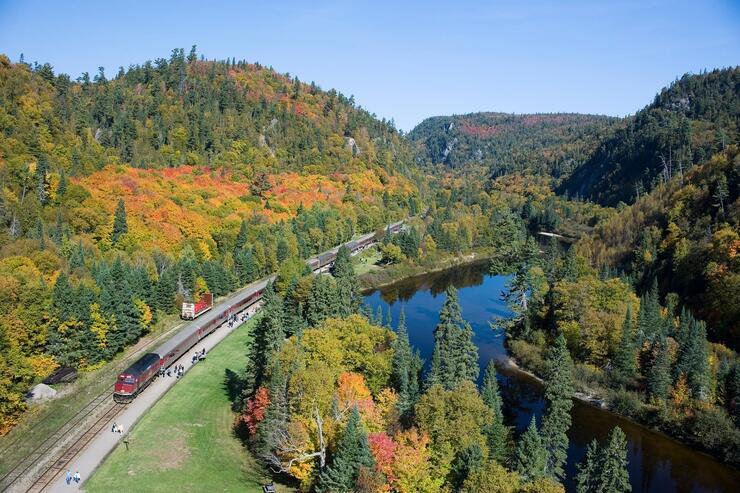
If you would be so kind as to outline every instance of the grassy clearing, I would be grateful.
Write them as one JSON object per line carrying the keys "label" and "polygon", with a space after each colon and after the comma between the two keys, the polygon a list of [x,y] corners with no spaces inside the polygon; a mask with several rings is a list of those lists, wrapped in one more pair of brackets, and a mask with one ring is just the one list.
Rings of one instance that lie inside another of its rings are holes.
{"label": "grassy clearing", "polygon": [[381,259],[381,255],[379,251],[376,247],[371,247],[353,258],[353,264],[355,272],[358,276],[382,269],[378,264]]}
{"label": "grassy clearing", "polygon": [[[90,372],[82,373],[74,383],[54,386],[63,396],[31,408],[23,415],[19,424],[8,434],[0,438],[0,476],[5,474],[21,460],[25,458],[44,441],[58,430],[70,419],[96,397],[111,387],[118,373],[136,359],[131,356],[142,351],[130,348],[121,355],[101,368]],[[181,322],[176,316],[169,316],[160,321],[155,330],[144,338],[141,344],[147,346],[161,339],[174,327]]]}
{"label": "grassy clearing", "polygon": [[[206,360],[195,367],[157,403],[152,408],[130,432],[128,452],[123,444],[116,448],[85,485],[86,492],[126,491],[147,492],[175,492],[179,493],[213,491],[261,492],[261,483],[267,481],[265,473],[232,432],[234,416],[230,408],[230,401],[224,386],[226,369],[239,372],[246,364],[246,349],[255,318],[237,329],[210,351]],[[284,487],[278,491],[290,491]]]}

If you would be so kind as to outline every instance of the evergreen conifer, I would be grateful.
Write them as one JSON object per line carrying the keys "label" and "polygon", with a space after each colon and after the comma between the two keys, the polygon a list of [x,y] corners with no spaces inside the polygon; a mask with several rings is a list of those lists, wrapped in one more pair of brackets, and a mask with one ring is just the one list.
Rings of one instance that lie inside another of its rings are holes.
{"label": "evergreen conifer", "polygon": [[571,357],[567,347],[564,335],[561,333],[556,339],[548,359],[548,369],[545,381],[545,397],[547,404],[547,409],[543,419],[542,430],[543,441],[548,452],[548,474],[560,479],[564,478],[564,466],[567,459],[568,439],[567,433],[571,425],[572,397],[574,393]]}
{"label": "evergreen conifer", "polygon": [[435,344],[429,381],[430,386],[434,384],[440,384],[447,390],[452,390],[465,380],[476,381],[479,375],[477,346],[472,341],[473,332],[471,327],[462,317],[456,289],[451,285],[446,292],[446,299],[440,312],[439,322],[434,331]]}
{"label": "evergreen conifer", "polygon": [[492,421],[485,427],[484,432],[486,436],[489,449],[489,456],[497,461],[502,462],[506,456],[506,448],[508,440],[508,430],[504,423],[502,407],[502,400],[500,395],[495,366],[491,360],[487,366],[484,375],[481,391],[481,397],[484,403],[491,409],[493,416]]}
{"label": "evergreen conifer", "polygon": [[361,468],[371,469],[374,465],[374,459],[369,446],[367,434],[361,423],[358,409],[354,407],[350,415],[345,431],[340,439],[335,453],[331,463],[320,475],[316,491],[320,493],[336,493],[353,491]]}
{"label": "evergreen conifer", "polygon": [[525,480],[532,481],[544,477],[548,459],[548,454],[537,428],[535,417],[533,415],[528,427],[520,438],[515,454],[514,463],[514,467]]}

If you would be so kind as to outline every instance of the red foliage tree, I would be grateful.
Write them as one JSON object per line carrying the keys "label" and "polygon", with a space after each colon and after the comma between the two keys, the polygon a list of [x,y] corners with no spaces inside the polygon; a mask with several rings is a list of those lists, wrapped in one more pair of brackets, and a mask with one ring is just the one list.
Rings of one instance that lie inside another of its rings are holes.
{"label": "red foliage tree", "polygon": [[392,466],[397,445],[390,436],[384,433],[369,433],[368,440],[370,448],[375,460],[375,467],[377,471],[385,475],[390,483],[395,479]]}
{"label": "red foliage tree", "polygon": [[245,426],[250,436],[252,436],[256,433],[258,424],[264,419],[265,411],[269,403],[269,390],[265,387],[260,387],[257,391],[254,396],[248,399],[243,413],[237,417],[237,427],[241,426]]}

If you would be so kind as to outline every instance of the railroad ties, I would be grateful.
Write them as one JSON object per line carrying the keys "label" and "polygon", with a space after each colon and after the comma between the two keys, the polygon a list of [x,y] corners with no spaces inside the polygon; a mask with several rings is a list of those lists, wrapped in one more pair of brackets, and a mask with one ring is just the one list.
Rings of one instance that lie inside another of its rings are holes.
{"label": "railroad ties", "polygon": [[28,493],[40,493],[49,485],[53,482],[56,477],[65,470],[76,456],[113,420],[126,406],[122,404],[114,403],[103,415],[65,450],[59,454],[55,458],[52,463],[32,485],[25,491]]}
{"label": "railroad ties", "polygon": [[91,401],[66,422],[54,433],[45,440],[37,447],[24,459],[15,464],[13,468],[4,476],[0,480],[0,490],[4,491],[11,488],[17,481],[27,474],[32,472],[33,468],[46,458],[50,452],[61,443],[68,441],[71,433],[74,433],[79,426],[94,415],[106,401],[112,401],[110,394],[112,387]]}

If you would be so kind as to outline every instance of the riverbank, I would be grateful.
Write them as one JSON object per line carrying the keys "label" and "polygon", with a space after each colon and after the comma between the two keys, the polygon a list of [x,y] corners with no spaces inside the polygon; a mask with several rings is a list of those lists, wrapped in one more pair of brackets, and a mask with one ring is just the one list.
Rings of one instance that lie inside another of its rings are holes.
{"label": "riverbank", "polygon": [[[610,388],[606,385],[607,375],[603,371],[581,364],[576,364],[574,370],[574,380],[576,391],[574,398],[584,403],[614,414],[656,433],[708,455],[737,470],[740,470],[740,431],[721,413],[711,406],[691,406],[687,403],[678,406],[670,401],[661,406],[645,402],[642,394],[634,391]],[[542,384],[545,384],[540,376],[544,371],[543,348],[521,340],[508,340],[507,344],[510,354],[504,362],[508,368],[525,374]]]}
{"label": "riverbank", "polygon": [[454,256],[449,255],[430,257],[419,263],[413,263],[405,262],[381,266],[377,270],[367,271],[358,275],[361,291],[366,292],[384,287],[415,277],[439,272],[480,262],[488,261],[494,253],[489,249],[477,249],[468,253]]}
{"label": "riverbank", "polygon": [[[611,389],[608,384],[608,376],[598,369],[582,365],[576,365],[575,372],[576,393],[574,398],[583,403],[616,415],[676,442],[689,446],[718,460],[735,469],[740,468],[740,432],[726,416],[709,406],[700,407],[684,405],[678,408],[668,401],[664,406],[658,406],[645,402],[642,395],[636,391]],[[438,257],[418,264],[405,262],[382,267],[362,274],[359,278],[364,293],[383,288],[399,283],[407,283],[417,278],[489,260],[494,255],[491,251],[479,250],[462,255]],[[510,354],[502,361],[511,368],[542,383],[540,376],[544,370],[544,349],[524,341],[513,340],[507,343]]]}

